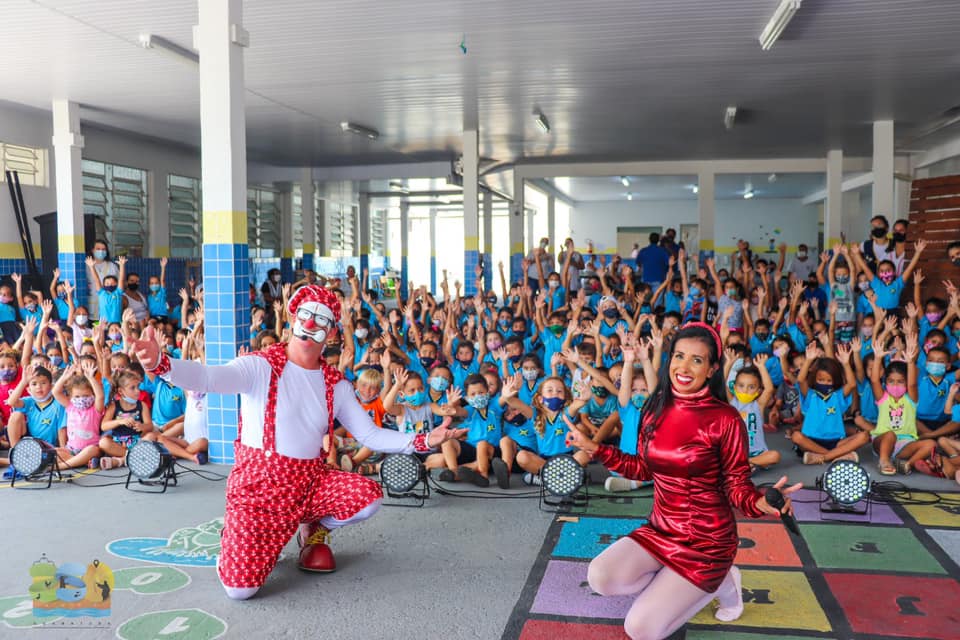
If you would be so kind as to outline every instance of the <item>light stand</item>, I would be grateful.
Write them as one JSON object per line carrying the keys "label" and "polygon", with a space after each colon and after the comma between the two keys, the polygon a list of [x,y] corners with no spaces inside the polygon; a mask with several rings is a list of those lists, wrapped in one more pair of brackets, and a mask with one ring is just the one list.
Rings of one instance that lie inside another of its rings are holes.
{"label": "light stand", "polygon": [[430,490],[427,480],[427,475],[423,464],[416,456],[409,454],[390,454],[384,458],[380,466],[380,481],[387,495],[391,498],[405,500],[413,500],[413,504],[398,502],[384,503],[385,506],[395,506],[421,508],[430,496]]}

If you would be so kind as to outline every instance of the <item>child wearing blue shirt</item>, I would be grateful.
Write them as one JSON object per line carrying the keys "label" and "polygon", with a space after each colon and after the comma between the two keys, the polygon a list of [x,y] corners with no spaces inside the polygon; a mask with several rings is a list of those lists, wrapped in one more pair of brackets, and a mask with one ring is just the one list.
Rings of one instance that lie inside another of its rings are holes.
{"label": "child wearing blue shirt", "polygon": [[151,408],[151,416],[155,427],[168,436],[180,436],[183,432],[183,425],[186,408],[186,397],[183,390],[172,385],[162,378],[157,377],[147,371],[144,386],[146,391],[152,395],[153,400]]}
{"label": "child wearing blue shirt", "polygon": [[94,261],[93,257],[87,257],[86,262],[90,276],[91,290],[97,294],[99,309],[99,320],[103,322],[120,323],[122,315],[122,292],[118,288],[118,282],[125,280],[125,267],[127,260],[125,256],[120,256],[117,260],[119,267],[119,278],[109,275],[105,276],[102,282],[98,273],[94,266]]}
{"label": "child wearing blue shirt", "polygon": [[[52,392],[53,385],[52,376],[48,370],[32,364],[22,377],[20,382],[10,394],[7,403],[16,410],[11,414],[7,427],[8,436],[12,448],[24,436],[30,436],[44,441],[56,447],[64,447],[66,443],[66,412],[63,406],[54,399]],[[23,392],[29,390],[29,397],[23,398]]]}
{"label": "child wearing blue shirt", "polygon": [[[10,277],[15,282],[16,288],[17,301],[20,313],[24,321],[26,321],[31,318],[35,321],[34,334],[36,336],[43,317],[43,313],[36,295],[31,292],[23,293],[21,275],[17,273],[11,273]],[[8,338],[8,341],[11,345],[14,341]]]}
{"label": "child wearing blue shirt", "polygon": [[915,251],[911,260],[904,269],[901,276],[896,276],[896,267],[891,260],[883,260],[878,263],[876,273],[871,269],[862,256],[859,245],[852,245],[850,252],[859,270],[865,273],[870,280],[870,287],[876,295],[875,304],[886,311],[900,307],[900,299],[905,283],[909,280],[926,245],[925,240],[918,240],[915,244]]}
{"label": "child wearing blue shirt", "polygon": [[927,353],[923,372],[918,379],[917,425],[919,433],[931,437],[938,437],[945,434],[939,431],[951,419],[946,409],[946,402],[949,390],[956,380],[955,372],[949,372],[951,356],[945,347],[937,346],[929,349]]}
{"label": "child wearing blue shirt", "polygon": [[798,453],[803,452],[803,464],[823,464],[838,459],[859,460],[855,450],[869,441],[867,433],[861,431],[847,438],[842,416],[852,403],[852,394],[856,387],[856,377],[851,367],[851,345],[838,345],[836,352],[838,361],[832,358],[818,357],[816,343],[812,343],[806,348],[806,356],[798,376],[798,384],[801,395],[801,405],[804,419],[801,430],[794,430],[790,436]]}
{"label": "child wearing blue shirt", "polygon": [[[65,325],[70,316],[70,306],[67,302],[68,298],[72,298],[73,287],[66,286],[69,284],[59,280],[60,274],[59,268],[54,268],[50,286],[50,292],[58,318]],[[74,308],[77,303],[74,298],[72,301]]]}
{"label": "child wearing blue shirt", "polygon": [[167,291],[165,287],[165,274],[167,263],[167,257],[160,257],[160,264],[161,270],[159,278],[155,276],[150,276],[148,281],[149,291],[147,295],[147,300],[149,315],[164,321],[166,320],[169,312],[167,300]]}

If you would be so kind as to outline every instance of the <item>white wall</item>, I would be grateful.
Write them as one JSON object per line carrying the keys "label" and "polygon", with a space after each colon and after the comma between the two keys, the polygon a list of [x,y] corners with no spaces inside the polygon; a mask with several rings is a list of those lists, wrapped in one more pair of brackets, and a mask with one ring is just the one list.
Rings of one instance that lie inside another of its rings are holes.
{"label": "white wall", "polygon": [[[792,247],[802,242],[816,247],[819,219],[819,212],[817,206],[806,206],[798,199],[764,199],[740,200],[718,200],[715,204],[715,247],[718,252],[724,252],[735,246],[738,239],[747,239],[756,250],[763,250],[768,247],[770,237],[777,243],[785,242]],[[676,200],[672,201],[635,201],[582,203],[570,211],[570,224],[575,240],[579,247],[585,238],[591,238],[599,251],[616,248],[617,227],[661,226],[665,229],[671,227],[678,229],[680,224],[698,224],[698,208],[696,200]]]}

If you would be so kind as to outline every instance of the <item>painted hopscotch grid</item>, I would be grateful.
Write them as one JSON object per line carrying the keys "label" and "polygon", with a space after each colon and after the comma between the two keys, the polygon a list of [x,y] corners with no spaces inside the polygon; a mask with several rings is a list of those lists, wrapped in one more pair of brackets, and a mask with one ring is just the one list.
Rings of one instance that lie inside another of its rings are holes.
{"label": "painted hopscotch grid", "polygon": [[[912,493],[911,500],[930,504],[874,504],[870,522],[863,517],[844,516],[838,521],[821,519],[818,506],[820,492],[806,489],[798,493],[795,511],[803,538],[792,537],[776,518],[737,518],[741,540],[736,562],[742,571],[746,609],[739,621],[723,624],[714,619],[711,604],[669,640],[762,640],[773,637],[790,640],[813,638],[863,640],[952,640],[960,636],[960,527],[960,493],[922,493]],[[634,597],[602,597],[592,592],[586,580],[588,560],[644,522],[653,502],[651,489],[616,494],[593,490],[585,516],[560,516],[553,522],[503,635],[503,640],[625,640],[621,622]]]}

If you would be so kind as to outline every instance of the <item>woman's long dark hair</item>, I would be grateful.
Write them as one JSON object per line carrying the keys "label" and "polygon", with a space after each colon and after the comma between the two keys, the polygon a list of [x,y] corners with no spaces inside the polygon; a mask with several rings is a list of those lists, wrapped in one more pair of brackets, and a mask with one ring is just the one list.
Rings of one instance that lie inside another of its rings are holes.
{"label": "woman's long dark hair", "polygon": [[687,326],[679,331],[673,336],[666,361],[659,368],[657,385],[644,404],[640,419],[643,434],[644,452],[661,421],[665,411],[673,402],[672,385],[670,377],[670,366],[678,341],[685,339],[698,340],[708,347],[709,364],[717,365],[717,369],[707,382],[712,397],[722,402],[727,402],[725,378],[723,373],[722,354],[718,352],[716,334],[705,328],[698,326]]}

